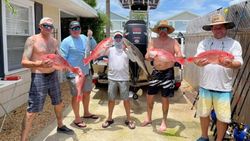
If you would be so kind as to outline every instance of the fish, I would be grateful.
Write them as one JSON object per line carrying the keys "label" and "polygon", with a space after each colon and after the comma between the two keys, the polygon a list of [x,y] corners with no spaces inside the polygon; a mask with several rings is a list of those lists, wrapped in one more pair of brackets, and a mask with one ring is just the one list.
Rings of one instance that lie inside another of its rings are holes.
{"label": "fish", "polygon": [[50,59],[53,63],[52,67],[57,70],[61,71],[66,69],[67,70],[72,72],[78,75],[82,75],[78,73],[80,72],[79,71],[77,67],[74,67],[69,64],[63,57],[58,54],[46,54],[41,56],[41,60],[45,60]]}
{"label": "fish", "polygon": [[204,59],[207,59],[210,65],[211,64],[219,64],[219,63],[222,59],[226,59],[233,60],[234,58],[234,56],[230,53],[220,50],[207,50],[209,51],[205,51],[199,54],[195,57],[188,57],[187,60],[188,62],[192,62]]}
{"label": "fish", "polygon": [[166,50],[165,49],[157,48],[151,47],[153,48],[151,48],[148,50],[149,54],[150,57],[151,55],[153,59],[157,58],[162,61],[165,62],[177,62],[183,65],[185,63],[185,59],[183,58],[177,57],[176,58],[173,54]]}
{"label": "fish", "polygon": [[86,65],[90,63],[93,60],[95,60],[100,57],[104,55],[106,51],[109,47],[113,46],[113,39],[111,37],[107,37],[109,38],[106,38],[99,43],[97,45],[93,51],[91,51],[90,55],[87,57],[83,59],[83,63]]}
{"label": "fish", "polygon": [[82,71],[79,67],[75,67],[78,69],[78,74],[80,74],[75,76],[75,80],[77,92],[77,102],[80,102],[82,99],[82,88],[85,81],[85,76]]}
{"label": "fish", "polygon": [[127,55],[129,59],[133,62],[136,62],[141,69],[142,69],[145,74],[146,74],[147,78],[149,78],[150,74],[147,68],[145,63],[145,59],[140,50],[128,40],[126,38],[122,38],[124,39],[122,40],[125,46],[124,47],[124,51]]}

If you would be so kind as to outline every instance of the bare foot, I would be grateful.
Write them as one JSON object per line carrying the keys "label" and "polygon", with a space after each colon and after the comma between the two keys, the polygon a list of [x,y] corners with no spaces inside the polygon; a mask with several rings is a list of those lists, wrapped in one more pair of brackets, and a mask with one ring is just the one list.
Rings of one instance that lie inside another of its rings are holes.
{"label": "bare foot", "polygon": [[143,127],[144,127],[152,123],[152,121],[146,121],[146,120],[140,125]]}
{"label": "bare foot", "polygon": [[166,124],[162,123],[159,129],[158,128],[158,132],[162,132],[166,131],[167,127],[166,128]]}

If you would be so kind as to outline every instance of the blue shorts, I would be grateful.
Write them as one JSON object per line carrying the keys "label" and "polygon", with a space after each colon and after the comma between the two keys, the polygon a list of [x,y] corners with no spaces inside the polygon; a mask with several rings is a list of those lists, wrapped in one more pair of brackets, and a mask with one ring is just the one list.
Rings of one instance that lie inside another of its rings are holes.
{"label": "blue shorts", "polygon": [[170,69],[162,70],[164,71],[153,70],[152,75],[151,74],[152,79],[153,80],[149,81],[148,91],[148,95],[156,95],[161,88],[161,93],[162,97],[173,97],[174,95],[175,80],[174,79],[174,69],[172,68],[168,68]]}
{"label": "blue shorts", "polygon": [[42,111],[44,103],[46,99],[47,94],[50,96],[52,105],[57,105],[61,103],[61,95],[60,86],[57,73],[55,70],[54,72],[47,74],[32,73],[31,76],[31,85],[29,93],[28,104],[28,106],[27,111],[30,112],[35,113],[33,112],[38,112]]}

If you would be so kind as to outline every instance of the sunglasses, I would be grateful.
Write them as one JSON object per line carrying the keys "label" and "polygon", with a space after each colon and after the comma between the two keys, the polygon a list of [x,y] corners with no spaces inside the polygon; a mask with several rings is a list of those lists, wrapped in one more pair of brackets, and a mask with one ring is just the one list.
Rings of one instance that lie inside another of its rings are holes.
{"label": "sunglasses", "polygon": [[167,27],[159,27],[159,30],[163,31],[167,31],[168,30]]}
{"label": "sunglasses", "polygon": [[114,39],[122,39],[122,36],[115,36]]}
{"label": "sunglasses", "polygon": [[73,31],[78,31],[82,28],[80,27],[74,27],[70,29]]}
{"label": "sunglasses", "polygon": [[43,27],[49,30],[51,29],[55,29],[54,28],[53,24],[42,24],[42,28]]}

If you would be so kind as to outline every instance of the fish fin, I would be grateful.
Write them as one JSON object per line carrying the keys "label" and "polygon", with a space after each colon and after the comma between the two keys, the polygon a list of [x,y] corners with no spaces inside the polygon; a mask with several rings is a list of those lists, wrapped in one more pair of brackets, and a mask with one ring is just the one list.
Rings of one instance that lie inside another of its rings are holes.
{"label": "fish fin", "polygon": [[183,65],[185,63],[185,59],[183,58],[176,58],[176,61],[181,64]]}
{"label": "fish fin", "polygon": [[194,57],[188,57],[187,60],[189,62],[193,62],[194,61]]}

